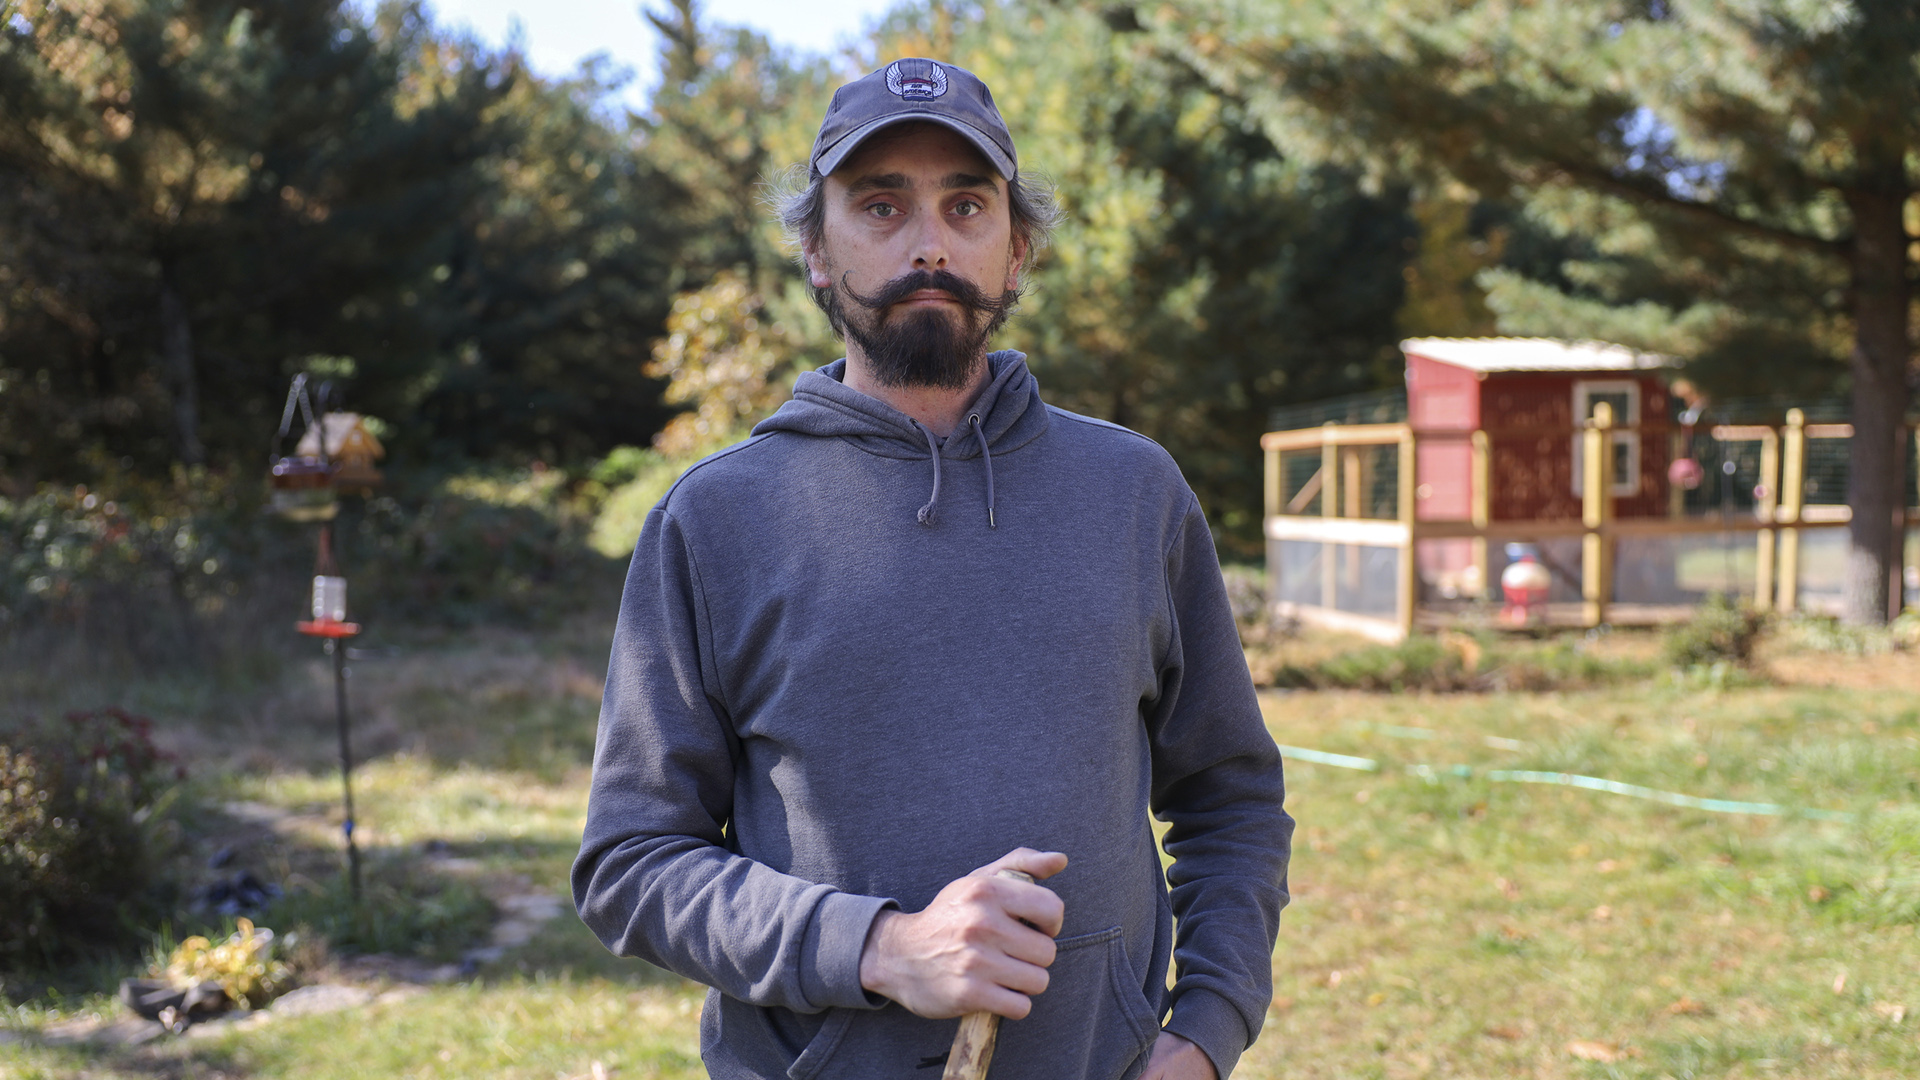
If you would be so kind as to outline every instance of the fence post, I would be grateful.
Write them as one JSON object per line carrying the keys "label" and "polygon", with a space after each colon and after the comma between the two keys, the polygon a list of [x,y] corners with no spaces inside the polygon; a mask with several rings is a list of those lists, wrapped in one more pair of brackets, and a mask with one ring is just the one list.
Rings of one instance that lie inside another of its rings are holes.
{"label": "fence post", "polygon": [[1398,553],[1398,578],[1396,596],[1396,619],[1403,639],[1411,635],[1415,619],[1418,585],[1415,536],[1415,509],[1417,484],[1415,438],[1410,423],[1400,436],[1398,448],[1397,516],[1405,531],[1403,543]]}
{"label": "fence post", "polygon": [[1609,524],[1612,513],[1612,408],[1608,402],[1595,404],[1593,418],[1583,432],[1583,524],[1586,530],[1583,537],[1582,570],[1583,626],[1594,627],[1604,624],[1610,595],[1612,547]]}
{"label": "fence post", "polygon": [[1264,517],[1274,517],[1282,512],[1284,495],[1283,486],[1284,473],[1281,452],[1276,449],[1265,449],[1264,453],[1263,492]]}
{"label": "fence post", "polygon": [[[1686,489],[1670,480],[1668,484],[1668,512],[1671,519],[1679,519],[1685,516],[1685,501]],[[1686,435],[1679,429],[1675,429],[1669,436],[1670,447],[1669,464],[1690,456],[1691,448],[1687,443]]]}
{"label": "fence post", "polygon": [[1804,412],[1796,407],[1787,412],[1782,437],[1782,467],[1778,508],[1775,516],[1780,525],[1776,568],[1777,590],[1776,609],[1784,614],[1796,611],[1799,562],[1800,521],[1804,497],[1804,477],[1806,442]]}
{"label": "fence post", "polygon": [[[1756,517],[1764,526],[1774,526],[1779,498],[1780,462],[1780,437],[1770,428],[1761,438],[1760,457],[1760,478],[1756,493]],[[1774,605],[1776,570],[1776,531],[1768,527],[1756,531],[1756,571],[1754,605],[1757,610],[1771,610]]]}
{"label": "fence post", "polygon": [[[1321,509],[1323,518],[1332,519],[1338,516],[1339,463],[1338,426],[1334,421],[1328,421],[1323,425],[1321,473],[1322,478]],[[1321,606],[1331,611],[1337,607],[1336,546],[1330,541],[1322,541],[1321,563],[1322,577]]]}
{"label": "fence post", "polygon": [[1477,592],[1482,599],[1494,596],[1493,585],[1489,578],[1490,567],[1487,531],[1491,518],[1491,459],[1490,438],[1485,430],[1474,430],[1471,435],[1471,520],[1476,533],[1472,541],[1472,563],[1478,583]]}

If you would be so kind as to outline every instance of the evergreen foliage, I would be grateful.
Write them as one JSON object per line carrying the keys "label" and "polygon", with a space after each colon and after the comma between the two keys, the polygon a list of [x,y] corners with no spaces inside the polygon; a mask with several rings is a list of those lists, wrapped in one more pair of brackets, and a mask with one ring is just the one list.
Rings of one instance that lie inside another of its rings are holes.
{"label": "evergreen foliage", "polygon": [[1894,434],[1911,401],[1911,221],[1920,139],[1920,12],[1906,0],[1867,0],[1814,4],[1783,0],[1578,0],[1549,4],[1389,0],[1363,5],[1319,0],[1244,0],[1231,4],[1177,2],[1141,15],[1163,47],[1251,110],[1287,152],[1397,175],[1452,181],[1521,206],[1546,230],[1591,243],[1591,256],[1566,262],[1559,286],[1492,270],[1481,276],[1503,332],[1602,337],[1689,357],[1706,385],[1750,394],[1757,380],[1795,388],[1831,385],[1843,371],[1853,390],[1852,530],[1847,606],[1854,621],[1884,621],[1896,556],[1890,527],[1904,470]]}
{"label": "evergreen foliage", "polygon": [[875,56],[943,54],[987,80],[1021,150],[1021,168],[1051,179],[1069,216],[1033,275],[1033,286],[1000,343],[1026,351],[1048,401],[1141,431],[1164,444],[1179,461],[1228,549],[1250,558],[1258,552],[1259,438],[1273,407],[1400,382],[1395,317],[1415,228],[1400,188],[1370,191],[1354,169],[1285,158],[1244,104],[1217,94],[1191,70],[1166,60],[1132,23],[1046,2],[989,2],[899,8],[879,31]]}

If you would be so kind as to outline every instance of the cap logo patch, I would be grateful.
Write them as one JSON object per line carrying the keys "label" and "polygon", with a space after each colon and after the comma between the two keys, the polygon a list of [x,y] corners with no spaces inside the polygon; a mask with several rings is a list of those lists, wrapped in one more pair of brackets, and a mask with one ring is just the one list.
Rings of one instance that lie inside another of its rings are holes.
{"label": "cap logo patch", "polygon": [[916,101],[929,101],[944,95],[948,88],[948,76],[939,64],[926,61],[913,62],[910,68],[902,66],[907,62],[896,61],[886,69],[885,78],[888,90],[905,100]]}

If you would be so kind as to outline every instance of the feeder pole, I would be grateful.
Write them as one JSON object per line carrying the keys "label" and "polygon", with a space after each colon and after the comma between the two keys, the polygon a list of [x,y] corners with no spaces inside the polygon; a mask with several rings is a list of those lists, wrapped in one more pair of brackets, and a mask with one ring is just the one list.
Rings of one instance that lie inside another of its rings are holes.
{"label": "feeder pole", "polygon": [[346,639],[328,639],[326,649],[332,654],[336,689],[337,720],[345,817],[343,827],[349,866],[351,894],[357,904],[361,893],[361,865],[354,836],[355,816],[351,778],[352,760],[350,745],[350,724],[347,694]]}

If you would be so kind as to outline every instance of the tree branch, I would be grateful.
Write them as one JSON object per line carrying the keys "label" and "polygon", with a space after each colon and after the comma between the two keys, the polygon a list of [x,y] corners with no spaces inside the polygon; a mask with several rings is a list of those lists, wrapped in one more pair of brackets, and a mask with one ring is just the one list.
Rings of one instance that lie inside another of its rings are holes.
{"label": "tree branch", "polygon": [[[1572,164],[1564,161],[1546,160],[1541,164],[1545,170],[1565,175],[1576,185],[1638,203],[1673,211],[1756,237],[1821,254],[1843,256],[1851,244],[1850,238],[1827,239],[1743,218],[1721,207],[1682,199],[1669,193],[1628,181],[1591,164]],[[1521,175],[1515,178],[1534,184],[1544,183],[1547,178]]]}

